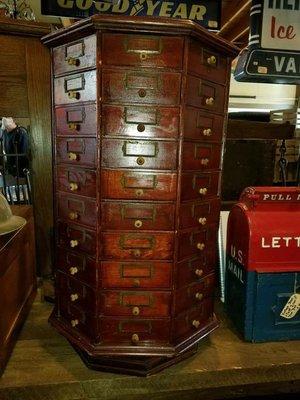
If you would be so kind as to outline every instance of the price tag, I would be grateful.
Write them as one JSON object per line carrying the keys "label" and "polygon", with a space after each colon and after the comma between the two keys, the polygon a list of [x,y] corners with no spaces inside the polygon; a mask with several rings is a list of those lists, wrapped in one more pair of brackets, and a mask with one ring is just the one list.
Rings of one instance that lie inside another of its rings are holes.
{"label": "price tag", "polygon": [[291,296],[281,312],[280,316],[287,319],[291,319],[296,315],[300,308],[300,294],[299,294],[296,293]]}

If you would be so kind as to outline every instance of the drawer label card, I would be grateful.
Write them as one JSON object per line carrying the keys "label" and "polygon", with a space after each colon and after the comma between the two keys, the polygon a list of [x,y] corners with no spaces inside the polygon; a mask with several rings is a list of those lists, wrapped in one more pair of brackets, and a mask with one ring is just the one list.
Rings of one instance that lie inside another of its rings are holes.
{"label": "drawer label card", "polygon": [[85,86],[85,81],[83,75],[75,78],[71,78],[65,79],[65,91],[67,92],[77,90],[83,90]]}
{"label": "drawer label card", "polygon": [[124,41],[124,45],[126,52],[131,53],[140,53],[151,54],[155,55],[156,54],[160,54],[162,50],[162,45],[161,38],[157,37],[128,35]]}
{"label": "drawer label card", "polygon": [[120,274],[122,278],[151,278],[152,276],[153,267],[152,265],[138,264],[132,264],[128,265],[126,264],[122,264]]}
{"label": "drawer label card", "polygon": [[66,119],[67,123],[71,122],[73,123],[77,122],[78,123],[82,123],[85,119],[85,113],[84,108],[79,108],[81,109],[72,109],[67,111],[66,114]]}
{"label": "drawer label card", "polygon": [[300,309],[300,294],[296,293],[291,296],[286,304],[280,314],[280,316],[286,319],[290,319],[294,318]]}
{"label": "drawer label card", "polygon": [[66,58],[72,57],[76,58],[78,57],[82,57],[84,54],[84,42],[82,41],[74,44],[68,45],[67,45],[65,49],[66,49]]}
{"label": "drawer label card", "polygon": [[122,145],[122,149],[124,156],[139,156],[152,157],[156,157],[158,153],[159,149],[158,148],[158,143],[154,142],[138,141],[125,141],[123,147]]}

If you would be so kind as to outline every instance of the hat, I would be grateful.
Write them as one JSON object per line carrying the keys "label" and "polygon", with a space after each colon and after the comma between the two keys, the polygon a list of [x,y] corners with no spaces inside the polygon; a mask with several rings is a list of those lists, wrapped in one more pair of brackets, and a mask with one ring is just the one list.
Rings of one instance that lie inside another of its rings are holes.
{"label": "hat", "polygon": [[26,220],[23,218],[18,216],[14,216],[12,213],[11,209],[5,197],[0,193],[0,236],[3,235],[10,233],[22,227],[26,224]]}

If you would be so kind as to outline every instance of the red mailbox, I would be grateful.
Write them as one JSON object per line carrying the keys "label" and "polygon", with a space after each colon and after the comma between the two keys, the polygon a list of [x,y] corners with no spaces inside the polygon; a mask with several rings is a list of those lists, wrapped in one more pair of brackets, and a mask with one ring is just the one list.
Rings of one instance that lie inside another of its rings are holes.
{"label": "red mailbox", "polygon": [[[300,328],[299,305],[300,273],[300,246],[300,188],[296,187],[284,188],[280,187],[257,187],[245,189],[238,202],[231,211],[228,219],[227,238],[226,286],[225,297],[226,309],[239,330],[243,333],[246,340],[256,341],[273,340],[300,339]],[[287,317],[283,312],[284,308],[292,297],[297,299],[294,312]]]}

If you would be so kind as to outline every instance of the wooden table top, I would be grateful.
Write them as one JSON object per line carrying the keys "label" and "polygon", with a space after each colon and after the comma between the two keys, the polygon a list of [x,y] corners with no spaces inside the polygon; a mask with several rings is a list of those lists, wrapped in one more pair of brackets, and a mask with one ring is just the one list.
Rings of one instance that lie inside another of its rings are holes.
{"label": "wooden table top", "polygon": [[[35,303],[20,336],[6,370],[0,382],[0,400],[97,400],[127,399],[134,400],[141,399],[145,400],[166,399],[176,400],[211,399],[248,395],[300,392],[300,342],[278,342],[259,344],[246,343],[239,338],[224,315],[220,327],[200,344],[198,353],[189,359],[147,378],[127,376],[89,370],[66,340],[57,333],[46,321],[53,307],[47,303]],[[222,309],[217,313],[222,316]]]}

